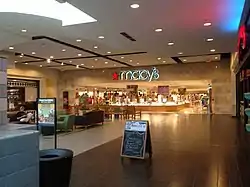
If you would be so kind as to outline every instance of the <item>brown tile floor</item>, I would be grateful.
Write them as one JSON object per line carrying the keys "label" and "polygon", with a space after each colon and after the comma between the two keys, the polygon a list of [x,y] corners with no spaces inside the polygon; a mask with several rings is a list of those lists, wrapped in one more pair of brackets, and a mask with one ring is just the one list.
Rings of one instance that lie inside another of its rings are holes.
{"label": "brown tile floor", "polygon": [[153,151],[153,157],[151,161],[147,160],[134,160],[126,159],[122,165],[120,155],[120,150],[121,138],[115,140],[84,153],[74,158],[72,176],[71,187],[190,187],[250,187],[250,161],[247,153],[250,148],[250,144],[242,126],[236,120],[229,116],[225,115],[215,115],[211,117],[206,115],[164,114],[149,114],[142,117],[150,121]]}

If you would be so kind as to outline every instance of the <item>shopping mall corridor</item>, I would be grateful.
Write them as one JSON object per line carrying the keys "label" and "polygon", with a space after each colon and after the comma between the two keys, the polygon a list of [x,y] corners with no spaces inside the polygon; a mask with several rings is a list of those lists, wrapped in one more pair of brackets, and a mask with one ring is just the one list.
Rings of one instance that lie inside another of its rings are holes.
{"label": "shopping mall corridor", "polygon": [[250,181],[249,175],[250,171],[250,165],[249,158],[247,153],[250,148],[248,141],[248,136],[237,120],[227,115],[215,115],[211,116],[207,115],[179,114],[144,114],[142,118],[150,121],[150,125],[153,151],[153,156],[151,162],[149,159],[143,160],[137,160],[125,159],[122,165],[120,153],[121,138],[116,139],[76,156],[73,161],[71,187],[190,187],[250,187]]}

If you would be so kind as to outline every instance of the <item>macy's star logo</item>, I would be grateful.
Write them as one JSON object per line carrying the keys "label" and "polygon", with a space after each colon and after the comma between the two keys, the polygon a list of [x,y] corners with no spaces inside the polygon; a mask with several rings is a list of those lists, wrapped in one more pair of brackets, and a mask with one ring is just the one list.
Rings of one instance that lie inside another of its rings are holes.
{"label": "macy's star logo", "polygon": [[113,78],[113,80],[118,80],[119,78],[119,74],[116,72],[114,72],[112,76]]}

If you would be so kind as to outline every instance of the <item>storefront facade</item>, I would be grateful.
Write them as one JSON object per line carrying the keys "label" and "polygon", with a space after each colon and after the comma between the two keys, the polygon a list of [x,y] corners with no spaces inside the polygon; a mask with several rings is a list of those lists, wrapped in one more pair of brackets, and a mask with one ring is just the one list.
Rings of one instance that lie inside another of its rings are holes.
{"label": "storefront facade", "polygon": [[142,82],[149,82],[153,85],[155,83],[162,81],[174,81],[197,80],[207,80],[211,83],[212,87],[212,91],[213,113],[218,114],[232,114],[232,101],[231,82],[230,59],[223,59],[219,62],[212,62],[189,64],[166,65],[162,66],[148,67],[138,67],[119,69],[98,70],[94,70],[90,71],[89,70],[73,71],[66,71],[60,74],[59,87],[59,101],[63,101],[63,92],[68,91],[69,93],[69,103],[74,105],[75,99],[74,101],[75,90],[81,87],[95,85],[100,84],[104,87],[110,83],[125,86],[130,84],[136,85]]}

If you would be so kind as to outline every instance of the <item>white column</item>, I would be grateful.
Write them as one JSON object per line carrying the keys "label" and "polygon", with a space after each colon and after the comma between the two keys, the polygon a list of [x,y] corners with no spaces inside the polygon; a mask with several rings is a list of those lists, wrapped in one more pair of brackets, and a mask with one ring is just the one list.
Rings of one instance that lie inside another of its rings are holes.
{"label": "white column", "polygon": [[7,60],[4,58],[0,57],[0,125],[4,125],[7,124]]}

